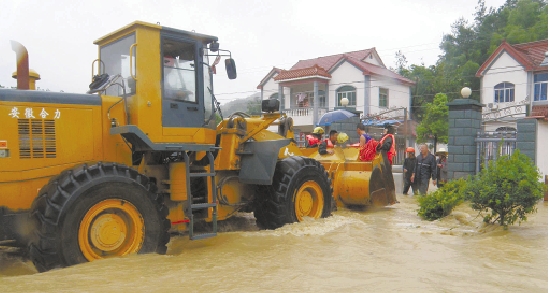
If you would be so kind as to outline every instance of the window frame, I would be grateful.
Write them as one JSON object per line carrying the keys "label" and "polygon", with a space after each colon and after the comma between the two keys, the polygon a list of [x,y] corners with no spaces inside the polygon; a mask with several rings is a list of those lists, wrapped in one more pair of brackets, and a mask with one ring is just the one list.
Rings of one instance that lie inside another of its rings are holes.
{"label": "window frame", "polygon": [[496,84],[494,87],[494,103],[503,103],[514,102],[515,100],[515,84],[507,82],[501,82],[503,83]]}
{"label": "window frame", "polygon": [[341,105],[341,101],[343,98],[347,98],[349,100],[349,104],[346,106],[357,106],[357,91],[355,87],[348,85],[340,87],[336,91],[336,104],[338,107],[342,107],[344,105]]}
{"label": "window frame", "polygon": [[[379,88],[378,99],[378,106],[381,108],[388,108],[389,106],[389,89],[387,88]],[[382,105],[382,95],[384,94],[385,96],[385,105]],[[381,91],[385,91],[385,93],[381,93],[383,92]]]}
{"label": "window frame", "polygon": [[[548,80],[548,74],[549,73],[545,72],[544,73],[540,73],[534,74],[534,101],[547,101]],[[541,76],[542,76],[545,75],[545,79],[537,80],[536,81],[536,77]],[[539,96],[543,93],[545,94],[544,99],[543,96]]]}

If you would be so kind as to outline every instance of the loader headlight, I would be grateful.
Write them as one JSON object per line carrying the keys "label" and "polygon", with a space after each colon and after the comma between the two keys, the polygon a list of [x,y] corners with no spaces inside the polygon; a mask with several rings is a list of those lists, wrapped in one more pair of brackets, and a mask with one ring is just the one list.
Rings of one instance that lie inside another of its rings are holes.
{"label": "loader headlight", "polygon": [[277,100],[273,99],[269,99],[267,100],[263,100],[262,103],[262,112],[271,113],[276,112],[279,110],[280,102]]}

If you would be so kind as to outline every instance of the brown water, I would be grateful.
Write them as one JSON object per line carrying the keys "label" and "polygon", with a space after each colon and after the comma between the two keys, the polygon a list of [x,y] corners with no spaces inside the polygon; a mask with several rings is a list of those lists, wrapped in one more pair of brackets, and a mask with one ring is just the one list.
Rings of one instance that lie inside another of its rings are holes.
{"label": "brown water", "polygon": [[37,274],[31,264],[9,254],[5,248],[0,254],[0,292],[226,292],[509,292],[548,292],[548,209],[546,201],[538,203],[538,214],[530,215],[527,221],[506,231],[496,226],[482,227],[481,218],[465,204],[458,207],[452,215],[440,221],[429,222],[417,218],[415,197],[399,196],[400,203],[388,208],[358,212],[340,210],[330,218],[293,224],[274,231],[257,231],[254,218],[247,214],[231,220],[224,228],[238,232],[225,232],[211,239],[191,242],[184,236],[172,238],[167,255],[145,255],[103,260],[45,273]]}

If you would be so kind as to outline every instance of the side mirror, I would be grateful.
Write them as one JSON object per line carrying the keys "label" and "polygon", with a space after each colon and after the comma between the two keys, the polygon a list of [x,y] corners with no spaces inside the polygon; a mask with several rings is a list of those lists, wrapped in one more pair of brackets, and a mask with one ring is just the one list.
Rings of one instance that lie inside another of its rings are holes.
{"label": "side mirror", "polygon": [[225,66],[227,73],[229,79],[235,79],[237,76],[236,67],[234,59],[230,58],[225,60]]}
{"label": "side mirror", "polygon": [[219,49],[219,43],[217,42],[212,42],[211,44],[210,42],[209,49],[212,52],[217,52]]}

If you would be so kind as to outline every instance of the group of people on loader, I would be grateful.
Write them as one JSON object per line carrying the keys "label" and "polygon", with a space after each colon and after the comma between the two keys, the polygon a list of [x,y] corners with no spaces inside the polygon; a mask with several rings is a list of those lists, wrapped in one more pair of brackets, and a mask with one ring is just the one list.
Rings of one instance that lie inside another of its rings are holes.
{"label": "group of people on loader", "polygon": [[[403,194],[408,194],[410,187],[414,193],[426,194],[429,188],[429,184],[431,180],[433,185],[441,188],[447,181],[447,152],[445,148],[440,148],[435,154],[438,158],[431,154],[426,144],[420,144],[420,154],[416,157],[415,152],[415,148],[409,146],[406,150],[407,155],[403,163],[404,185]],[[395,130],[393,126],[386,124],[381,138],[378,142],[366,133],[366,128],[361,122],[357,126],[357,133],[359,136],[359,161],[372,161],[379,150],[387,158],[389,166],[393,164],[393,159],[396,154],[394,143],[396,138],[394,136]],[[331,130],[327,139],[321,140],[325,130],[321,127],[316,127],[312,134],[306,136],[306,147],[311,148],[318,147],[320,155],[333,154],[333,146],[337,144],[344,144],[348,139],[347,133],[339,133],[335,130]]]}
{"label": "group of people on loader", "polygon": [[[367,134],[365,130],[365,126],[360,122],[357,126],[357,133],[359,136],[359,146],[360,150],[359,157],[359,161],[372,161],[377,151],[383,151],[387,153],[387,157],[391,165],[396,152],[394,145],[394,128],[388,124],[385,126],[383,135],[379,141],[377,141]],[[311,134],[306,136],[306,148],[314,148],[319,147],[319,155],[333,154],[333,146],[337,144],[343,144],[347,142],[349,138],[346,133],[339,133],[335,130],[331,130],[327,139],[323,140],[322,139],[323,134],[325,133],[323,127],[316,127]]]}

